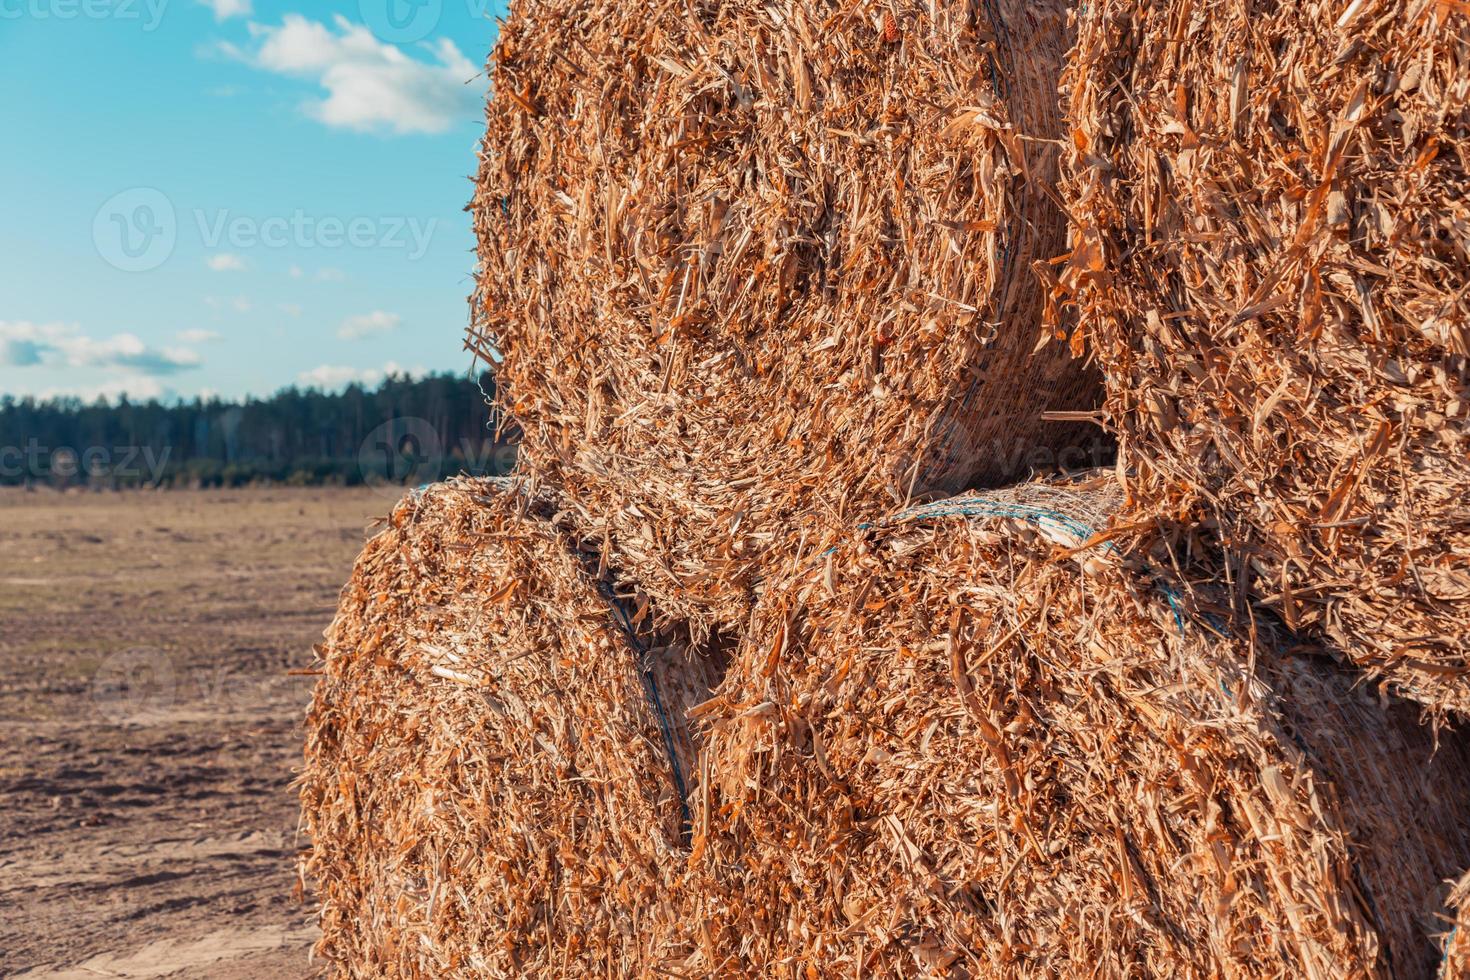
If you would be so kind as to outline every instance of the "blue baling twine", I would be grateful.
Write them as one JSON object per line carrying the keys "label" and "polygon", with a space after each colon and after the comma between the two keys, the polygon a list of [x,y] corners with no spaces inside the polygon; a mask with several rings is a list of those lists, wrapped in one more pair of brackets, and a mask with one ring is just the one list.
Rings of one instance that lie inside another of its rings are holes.
{"label": "blue baling twine", "polygon": [[674,782],[678,794],[681,814],[681,836],[688,836],[692,826],[692,818],[687,802],[687,790],[676,748],[676,744],[671,725],[660,695],[657,681],[650,664],[647,648],[637,634],[620,601],[609,584],[605,582],[599,582],[599,588],[630,643],[638,654],[640,675],[647,698],[656,716],[670,764]]}
{"label": "blue baling twine", "polygon": [[[1095,528],[1060,511],[1048,508],[1018,503],[999,503],[972,496],[952,498],[910,508],[879,524],[866,522],[856,525],[860,531],[958,516],[972,517],[977,516],[1009,518],[1023,520],[1043,529],[1049,526],[1069,532],[1085,542],[1098,533]],[[1181,637],[1188,634],[1187,621],[1178,591],[1160,579],[1154,578],[1154,586],[1167,600],[1177,630]],[[1114,541],[1099,542],[1099,549],[1117,554],[1122,553]],[[1211,615],[1205,618],[1217,632],[1224,632],[1224,624]],[[1233,695],[1222,677],[1220,684],[1222,690],[1228,697]],[[838,550],[838,544],[821,553],[823,559]],[[1145,566],[1144,571],[1147,575],[1151,570]]]}
{"label": "blue baling twine", "polygon": [[[1169,604],[1175,621],[1176,627],[1181,636],[1185,636],[1187,632],[1186,620],[1182,608],[1178,591],[1171,586],[1159,579],[1154,579],[1154,586],[1166,599]],[[1211,627],[1217,632],[1223,633],[1226,625],[1211,614],[1204,613],[1203,616]],[[1233,697],[1233,693],[1223,677],[1218,682],[1222,692],[1228,697]],[[1144,571],[1148,573],[1149,569],[1145,567]]]}
{"label": "blue baling twine", "polygon": [[[1050,525],[1073,534],[1083,541],[1087,541],[1097,533],[1095,529],[1061,512],[1053,509],[1018,503],[996,503],[980,497],[957,497],[911,508],[896,515],[889,523],[895,524],[954,516],[985,516],[1020,519],[1044,528]],[[1112,540],[1099,543],[1102,549],[1118,553],[1118,549]]]}
{"label": "blue baling twine", "polygon": [[[1026,520],[1040,527],[1046,527],[1048,522],[1086,541],[1097,533],[1096,529],[1056,510],[1023,504],[998,504],[973,498],[955,498],[917,507],[901,513],[894,518],[895,523],[936,517],[959,516],[995,516]],[[1177,630],[1182,638],[1188,633],[1187,621],[1178,591],[1160,579],[1154,578],[1154,586],[1167,600]],[[1110,540],[1098,545],[1102,550],[1120,554],[1120,549]],[[1223,632],[1224,624],[1207,615],[1210,625],[1218,632]],[[1222,677],[1220,687],[1227,696],[1233,696],[1229,687]],[[1146,565],[1143,570],[1148,575],[1151,571]]]}
{"label": "blue baling twine", "polygon": [[1167,584],[1156,581],[1155,586],[1165,597],[1169,604],[1174,618],[1177,629],[1182,636],[1186,631],[1186,624],[1177,591]]}
{"label": "blue baling twine", "polygon": [[[856,525],[856,530],[865,531],[908,523],[921,523],[929,520],[957,516],[985,516],[1024,520],[1039,527],[1053,526],[1069,532],[1085,542],[1096,534],[1095,529],[1061,512],[1052,509],[1017,503],[998,504],[978,497],[957,497],[907,509],[880,523],[863,522]],[[1120,553],[1114,541],[1106,541],[1098,544],[1103,550]],[[823,551],[819,557],[824,558],[836,552],[840,546],[834,545]]]}

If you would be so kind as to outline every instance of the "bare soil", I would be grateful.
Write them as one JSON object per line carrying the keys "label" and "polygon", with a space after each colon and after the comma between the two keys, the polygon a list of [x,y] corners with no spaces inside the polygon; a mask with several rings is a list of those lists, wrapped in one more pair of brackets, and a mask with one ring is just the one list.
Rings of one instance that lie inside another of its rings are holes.
{"label": "bare soil", "polygon": [[303,675],[372,520],[393,505],[382,491],[269,489],[248,491],[70,494],[0,491],[0,977],[306,977],[316,973],[307,956],[315,934],[293,867],[301,841],[292,782],[300,759],[301,723],[313,678]]}

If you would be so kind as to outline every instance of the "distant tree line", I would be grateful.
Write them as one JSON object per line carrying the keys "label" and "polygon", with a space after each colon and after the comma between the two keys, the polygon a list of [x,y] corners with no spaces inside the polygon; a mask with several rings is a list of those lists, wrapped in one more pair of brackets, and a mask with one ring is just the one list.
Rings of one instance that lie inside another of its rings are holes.
{"label": "distant tree line", "polygon": [[43,400],[0,395],[0,485],[218,487],[271,483],[299,485],[390,483],[413,486],[460,473],[500,476],[514,465],[514,448],[503,438],[498,442],[485,396],[493,394],[493,380],[488,374],[477,381],[440,373],[419,379],[391,376],[373,390],[355,384],[338,393],[288,387],[267,398],[234,402],[209,397],[174,403],[63,399]]}

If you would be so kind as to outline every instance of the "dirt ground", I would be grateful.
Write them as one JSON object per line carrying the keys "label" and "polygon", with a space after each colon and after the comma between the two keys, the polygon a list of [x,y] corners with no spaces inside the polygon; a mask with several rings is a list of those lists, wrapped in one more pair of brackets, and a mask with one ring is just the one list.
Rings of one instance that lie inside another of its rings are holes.
{"label": "dirt ground", "polygon": [[315,934],[292,867],[302,840],[291,784],[300,759],[300,725],[313,678],[289,673],[307,667],[371,522],[394,502],[381,490],[275,490],[80,494],[0,492],[0,889],[0,975],[30,977],[302,977],[315,975],[307,955]]}

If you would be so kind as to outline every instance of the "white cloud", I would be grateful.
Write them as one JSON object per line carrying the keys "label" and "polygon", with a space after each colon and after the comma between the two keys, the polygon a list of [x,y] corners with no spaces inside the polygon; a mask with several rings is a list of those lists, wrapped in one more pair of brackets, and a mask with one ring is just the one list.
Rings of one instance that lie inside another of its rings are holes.
{"label": "white cloud", "polygon": [[421,376],[427,372],[422,367],[406,369],[395,362],[389,361],[380,369],[372,368],[362,369],[333,365],[322,365],[298,375],[298,382],[305,387],[332,390],[354,383],[369,387],[375,386],[391,375]]}
{"label": "white cloud", "polygon": [[324,267],[317,272],[317,279],[321,281],[332,282],[345,281],[346,275],[344,271],[340,269],[332,267]]}
{"label": "white cloud", "polygon": [[200,4],[212,10],[218,22],[239,16],[249,16],[253,14],[252,0],[199,0]]}
{"label": "white cloud", "polygon": [[301,279],[304,275],[304,270],[299,266],[293,266],[290,268],[289,273],[290,277],[294,279]]}
{"label": "white cloud", "polygon": [[174,390],[161,384],[156,378],[145,376],[134,376],[104,382],[94,386],[82,386],[62,388],[49,388],[37,392],[35,397],[42,401],[63,398],[74,397],[88,403],[104,398],[111,402],[116,402],[124,395],[132,402],[169,399],[175,394]]}
{"label": "white cloud", "polygon": [[280,312],[292,317],[299,317],[303,315],[303,308],[299,304],[291,303],[282,303],[277,306]]}
{"label": "white cloud", "polygon": [[443,133],[456,124],[475,121],[487,86],[465,84],[477,76],[478,68],[448,38],[421,45],[430,59],[419,60],[395,46],[378,41],[367,28],[336,15],[331,26],[294,14],[287,14],[278,27],[251,23],[251,33],[257,43],[253,52],[223,43],[217,50],[226,57],[239,58],[262,70],[295,77],[314,78],[327,93],[324,99],[308,101],[303,107],[308,115],[329,126],[361,131],[387,131],[397,133]]}
{"label": "white cloud", "polygon": [[306,387],[328,390],[335,389],[354,382],[370,384],[381,378],[381,373],[374,369],[362,370],[344,366],[322,365],[298,375],[298,382]]}
{"label": "white cloud", "polygon": [[401,324],[401,317],[396,314],[378,310],[368,314],[350,317],[343,321],[337,332],[339,338],[345,340],[356,340],[391,332]]}
{"label": "white cloud", "polygon": [[148,375],[170,374],[198,367],[203,361],[195,351],[181,347],[153,348],[131,333],[119,333],[106,338],[96,338],[83,334],[77,325],[0,321],[0,365],[16,367],[52,367],[118,369],[135,371]]}
{"label": "white cloud", "polygon": [[216,311],[222,311],[228,309],[238,313],[247,313],[253,309],[253,304],[249,298],[242,295],[231,298],[227,297],[207,296],[204,299],[205,304]]}
{"label": "white cloud", "polygon": [[218,341],[222,339],[222,335],[217,332],[205,329],[185,329],[176,335],[180,341],[190,344],[200,344]]}
{"label": "white cloud", "polygon": [[238,255],[231,253],[221,253],[207,257],[206,263],[210,269],[217,272],[238,271],[244,270],[246,266],[244,259]]}

